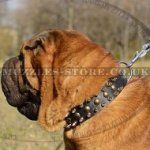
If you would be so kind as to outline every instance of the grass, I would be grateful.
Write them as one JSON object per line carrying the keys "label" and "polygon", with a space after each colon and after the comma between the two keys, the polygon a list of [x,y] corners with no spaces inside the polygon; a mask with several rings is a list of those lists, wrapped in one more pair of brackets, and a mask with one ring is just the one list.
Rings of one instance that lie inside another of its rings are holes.
{"label": "grass", "polygon": [[150,67],[150,60],[141,60],[135,63],[135,67]]}

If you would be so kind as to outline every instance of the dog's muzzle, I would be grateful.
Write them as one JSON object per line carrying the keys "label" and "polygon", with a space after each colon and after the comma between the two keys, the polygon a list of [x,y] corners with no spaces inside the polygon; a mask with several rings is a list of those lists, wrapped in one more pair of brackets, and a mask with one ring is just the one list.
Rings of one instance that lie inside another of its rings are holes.
{"label": "dog's muzzle", "polygon": [[25,73],[24,70],[23,65],[22,65],[24,61],[22,57],[14,57],[5,62],[5,63],[2,69],[2,76],[1,81],[2,85],[2,89],[6,98],[8,103],[12,106],[17,107],[18,111],[29,119],[33,120],[37,120],[40,103],[40,92],[33,89],[32,88],[27,81],[25,77]]}

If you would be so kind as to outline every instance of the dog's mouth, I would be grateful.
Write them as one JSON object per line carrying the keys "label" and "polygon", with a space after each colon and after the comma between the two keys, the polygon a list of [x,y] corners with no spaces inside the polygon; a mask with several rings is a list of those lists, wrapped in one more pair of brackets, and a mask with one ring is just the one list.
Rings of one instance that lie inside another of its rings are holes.
{"label": "dog's mouth", "polygon": [[8,103],[13,106],[17,108],[19,112],[27,117],[28,119],[33,120],[37,120],[38,116],[39,108],[41,100],[40,99],[40,92],[32,88],[27,81],[25,77],[24,69],[22,63],[23,65],[24,61],[23,58],[19,57],[15,57],[10,59],[4,64],[2,71],[2,76],[1,80],[2,84],[2,89],[6,97]]}

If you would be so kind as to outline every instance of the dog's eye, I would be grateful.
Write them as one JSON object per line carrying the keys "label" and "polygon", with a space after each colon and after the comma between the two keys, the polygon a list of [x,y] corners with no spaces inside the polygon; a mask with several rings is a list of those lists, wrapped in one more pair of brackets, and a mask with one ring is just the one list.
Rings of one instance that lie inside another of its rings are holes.
{"label": "dog's eye", "polygon": [[42,47],[42,40],[40,39],[36,40],[35,40],[28,42],[30,43],[23,48],[26,50],[31,50],[38,49],[36,48]]}
{"label": "dog's eye", "polygon": [[36,45],[38,49],[39,45],[41,48],[42,44],[42,40],[40,38],[39,40],[37,40],[35,45]]}

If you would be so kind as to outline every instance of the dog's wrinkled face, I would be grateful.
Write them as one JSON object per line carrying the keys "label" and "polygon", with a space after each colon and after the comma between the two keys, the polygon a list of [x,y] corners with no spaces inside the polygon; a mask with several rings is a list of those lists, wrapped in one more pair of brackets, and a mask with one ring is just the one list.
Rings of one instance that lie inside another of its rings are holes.
{"label": "dog's wrinkled face", "polygon": [[34,90],[31,91],[29,86],[28,88],[24,77],[23,76],[21,65],[22,62],[21,61],[19,57],[15,57],[10,59],[4,64],[2,74],[2,88],[5,95],[9,104],[15,107],[17,107],[18,111],[24,115],[28,118],[32,120],[37,120],[38,113],[40,102],[39,92]]}
{"label": "dog's wrinkled face", "polygon": [[56,40],[59,39],[58,44],[61,40],[61,35],[60,37],[61,32],[54,31],[49,30],[41,33],[35,36],[31,39],[26,41],[23,45],[20,52],[20,56],[12,58],[5,62],[2,73],[2,88],[5,95],[9,104],[13,106],[18,108],[19,112],[26,116],[28,118],[32,120],[37,120],[38,116],[39,108],[41,103],[40,94],[42,78],[44,73],[46,69],[50,69],[52,68],[53,58],[54,52],[55,52]]}
{"label": "dog's wrinkled face", "polygon": [[[22,48],[19,56],[17,57],[12,58],[5,62],[2,73],[2,88],[5,95],[9,104],[15,107],[17,107],[18,111],[24,115],[28,118],[32,120],[37,120],[40,103],[41,103],[40,98],[39,84],[40,82],[36,74],[36,69],[39,69],[37,64],[31,63],[37,60],[34,58],[37,57],[37,59],[39,54],[40,56],[40,51],[42,54],[42,50],[44,51],[43,43],[44,43],[47,37],[48,40],[48,32],[46,32],[46,33],[38,35],[24,44]],[[32,67],[36,65],[36,68]]]}
{"label": "dog's wrinkled face", "polygon": [[[80,104],[86,99],[92,96],[97,93],[104,82],[110,77],[115,76],[110,74],[103,76],[96,76],[78,75],[80,69],[77,70],[77,75],[73,75],[69,74],[67,75],[61,74],[61,71],[55,74],[55,70],[65,68],[67,72],[67,68],[93,68],[104,67],[109,68],[118,66],[111,54],[101,47],[91,41],[85,36],[75,31],[53,30],[49,30],[33,37],[32,39],[28,40],[23,44],[19,57],[12,58],[5,63],[3,68],[2,83],[2,87],[9,104],[18,108],[19,111],[30,119],[34,120],[38,120],[40,124],[50,131],[55,131],[64,126],[65,122],[64,120],[65,116],[71,108]],[[11,70],[11,75],[5,75],[4,72],[9,70],[9,67]],[[15,75],[12,71],[17,70]]]}

